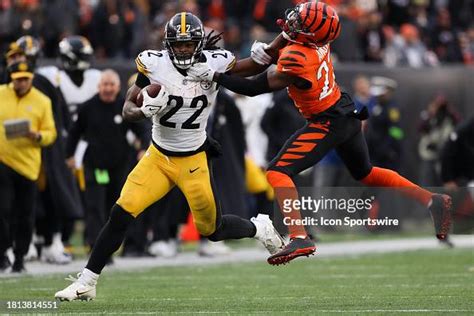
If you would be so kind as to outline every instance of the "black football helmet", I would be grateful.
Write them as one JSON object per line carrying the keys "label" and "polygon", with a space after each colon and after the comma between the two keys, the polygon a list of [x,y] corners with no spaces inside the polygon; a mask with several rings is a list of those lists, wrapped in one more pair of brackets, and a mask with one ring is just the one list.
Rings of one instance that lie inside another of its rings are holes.
{"label": "black football helmet", "polygon": [[[203,49],[205,45],[205,34],[203,25],[200,19],[191,13],[185,12],[181,12],[172,17],[165,27],[165,31],[164,44],[173,63],[177,67],[181,69],[189,69],[193,63],[200,58]],[[197,43],[196,47],[193,53],[189,54],[179,54],[174,51],[172,44],[178,42],[184,42],[187,41],[192,41]]]}
{"label": "black football helmet", "polygon": [[65,70],[85,70],[89,68],[93,53],[93,49],[88,39],[82,36],[69,36],[60,41],[59,46],[59,52],[62,63]]}
{"label": "black football helmet", "polygon": [[29,62],[35,65],[36,61],[39,56],[41,51],[41,47],[39,41],[33,37],[28,35],[26,35],[21,37],[15,42],[22,51],[23,51],[27,58]]}

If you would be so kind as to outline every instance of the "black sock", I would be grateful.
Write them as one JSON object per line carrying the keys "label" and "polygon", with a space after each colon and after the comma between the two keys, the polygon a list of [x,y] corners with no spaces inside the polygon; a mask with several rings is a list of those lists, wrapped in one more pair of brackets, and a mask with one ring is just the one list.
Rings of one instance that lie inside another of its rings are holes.
{"label": "black sock", "polygon": [[266,192],[262,192],[262,193],[255,194],[257,211],[257,215],[259,213],[269,215],[270,218],[273,219],[273,201],[268,199],[267,197],[267,193]]}
{"label": "black sock", "polygon": [[100,274],[102,270],[109,260],[114,252],[118,250],[125,237],[127,229],[134,217],[118,205],[116,203],[112,208],[110,218],[102,229],[96,241],[87,264],[85,267],[95,273]]}
{"label": "black sock", "polygon": [[206,237],[212,241],[218,241],[232,239],[250,238],[255,236],[256,232],[256,228],[254,224],[250,221],[234,215],[223,215],[221,221],[220,225],[213,234]]}

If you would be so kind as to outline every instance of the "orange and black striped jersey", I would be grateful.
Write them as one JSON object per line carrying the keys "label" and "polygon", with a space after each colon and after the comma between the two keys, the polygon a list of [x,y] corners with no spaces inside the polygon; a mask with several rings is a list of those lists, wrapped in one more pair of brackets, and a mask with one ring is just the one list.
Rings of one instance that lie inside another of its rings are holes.
{"label": "orange and black striped jersey", "polygon": [[292,43],[280,50],[279,57],[277,64],[277,71],[302,78],[311,83],[310,89],[300,89],[293,85],[288,86],[288,94],[302,114],[307,118],[324,111],[337,102],[341,95],[340,89],[335,80],[335,76],[330,54],[329,44],[318,48],[308,47],[296,43]]}

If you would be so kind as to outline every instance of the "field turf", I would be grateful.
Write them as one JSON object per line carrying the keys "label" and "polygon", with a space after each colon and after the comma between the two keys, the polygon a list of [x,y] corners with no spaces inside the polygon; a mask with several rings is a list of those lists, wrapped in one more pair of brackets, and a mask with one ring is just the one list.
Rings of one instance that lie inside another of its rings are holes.
{"label": "field turf", "polygon": [[[441,249],[389,254],[378,254],[354,257],[299,259],[287,266],[273,267],[261,262],[257,263],[187,267],[159,268],[144,271],[104,273],[99,283],[97,300],[90,302],[62,302],[56,312],[76,314],[190,314],[265,314],[272,315],[283,314],[306,315],[343,313],[349,315],[421,314],[432,315],[474,315],[474,254],[472,249]],[[3,303],[0,313],[13,312],[5,310],[5,300],[50,300],[55,292],[68,284],[63,275],[42,276],[0,279],[0,299]]]}

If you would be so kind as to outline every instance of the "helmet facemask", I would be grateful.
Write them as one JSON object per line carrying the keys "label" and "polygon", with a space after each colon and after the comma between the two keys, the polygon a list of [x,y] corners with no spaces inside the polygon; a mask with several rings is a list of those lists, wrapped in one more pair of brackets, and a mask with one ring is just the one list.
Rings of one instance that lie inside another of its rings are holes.
{"label": "helmet facemask", "polygon": [[[187,40],[189,39],[183,40],[175,39],[171,40],[169,39],[165,41],[166,47],[173,63],[177,67],[181,69],[188,69],[200,58],[203,48],[203,40]],[[187,42],[189,41],[195,43],[195,50],[191,53],[186,53],[176,52],[173,46],[174,43],[183,42]]]}
{"label": "helmet facemask", "polygon": [[290,41],[301,44],[309,46],[318,46],[308,41],[302,39],[308,38],[312,38],[315,34],[307,31],[304,27],[299,13],[301,9],[300,5],[285,11],[285,20],[278,23],[282,30],[285,38]]}
{"label": "helmet facemask", "polygon": [[93,49],[88,40],[79,36],[72,36],[62,40],[59,44],[60,57],[63,65],[64,69],[71,71],[77,71],[75,70],[83,71],[89,69],[91,64],[91,61],[93,53]]}

